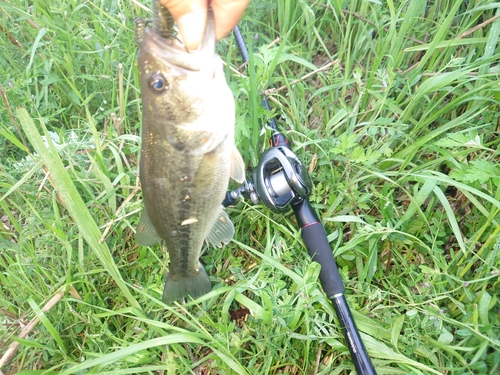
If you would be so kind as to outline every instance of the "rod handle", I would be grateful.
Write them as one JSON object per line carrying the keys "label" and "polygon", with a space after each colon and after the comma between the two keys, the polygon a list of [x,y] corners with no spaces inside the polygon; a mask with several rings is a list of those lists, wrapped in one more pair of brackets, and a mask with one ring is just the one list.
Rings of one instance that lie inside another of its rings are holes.
{"label": "rod handle", "polygon": [[344,293],[345,289],[341,278],[325,231],[315,211],[307,199],[299,199],[292,203],[292,208],[294,212],[301,230],[303,240],[309,254],[313,260],[321,265],[319,278],[324,291],[329,298],[335,295]]}
{"label": "rod handle", "polygon": [[343,331],[347,346],[351,354],[351,357],[358,375],[376,375],[376,372],[365,348],[346,299],[344,295],[345,288],[341,277],[323,226],[320,222],[318,217],[308,200],[300,200],[291,204],[301,230],[304,243],[313,261],[318,262],[321,266],[319,278],[323,289],[331,301]]}

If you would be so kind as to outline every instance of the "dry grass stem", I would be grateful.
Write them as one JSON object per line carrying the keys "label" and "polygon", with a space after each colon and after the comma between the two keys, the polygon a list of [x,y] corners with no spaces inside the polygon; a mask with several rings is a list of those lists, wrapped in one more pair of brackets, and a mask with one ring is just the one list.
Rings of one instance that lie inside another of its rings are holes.
{"label": "dry grass stem", "polygon": [[[335,60],[307,74],[300,78],[290,82],[289,85],[291,86],[297,83],[305,80],[310,77],[315,75],[318,73],[326,70],[335,64],[338,64],[339,60]],[[287,85],[283,85],[282,87],[270,89],[263,91],[262,95],[267,95],[274,94],[283,90],[287,88],[289,86]]]}
{"label": "dry grass stem", "polygon": [[[14,355],[20,343],[14,340],[9,346],[7,350],[4,354],[0,359],[0,369],[2,369],[5,365]],[[61,300],[65,293],[64,289],[63,289],[50,299],[47,303],[41,310],[42,313],[48,312],[51,309]],[[40,317],[35,317],[29,324],[25,326],[18,336],[20,338],[25,338],[36,326],[40,320]]]}

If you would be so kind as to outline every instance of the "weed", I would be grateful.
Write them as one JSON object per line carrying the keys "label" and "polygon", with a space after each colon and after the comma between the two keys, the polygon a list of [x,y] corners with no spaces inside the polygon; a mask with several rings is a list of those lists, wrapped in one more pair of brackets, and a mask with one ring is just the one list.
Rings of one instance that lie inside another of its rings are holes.
{"label": "weed", "polygon": [[[1,356],[13,341],[20,343],[17,353],[2,369],[6,374],[138,373],[257,374],[348,374],[354,369],[333,309],[318,283],[319,266],[309,260],[292,214],[278,214],[244,200],[228,210],[236,228],[235,240],[221,249],[204,248],[202,259],[215,287],[208,295],[182,305],[166,306],[160,300],[169,258],[161,247],[139,247],[133,239],[142,204],[137,174],[141,112],[132,18],[147,15],[138,2],[11,0],[1,4],[0,38],[2,50],[0,61],[1,92],[5,110],[0,111],[0,274]],[[402,2],[253,0],[240,24],[251,53],[248,69],[235,74],[242,62],[231,36],[220,41],[216,49],[226,62],[226,74],[237,104],[236,141],[251,172],[271,135],[265,124],[273,115],[301,160],[308,167],[315,187],[310,199],[324,224],[348,292],[346,296],[378,374],[496,374],[500,366],[499,285],[500,241],[499,90],[499,4],[487,1]],[[38,318],[38,323],[28,336],[21,336],[22,327]],[[267,112],[260,103],[265,90],[273,110]],[[49,311],[43,311],[48,301],[59,295],[63,297]]]}

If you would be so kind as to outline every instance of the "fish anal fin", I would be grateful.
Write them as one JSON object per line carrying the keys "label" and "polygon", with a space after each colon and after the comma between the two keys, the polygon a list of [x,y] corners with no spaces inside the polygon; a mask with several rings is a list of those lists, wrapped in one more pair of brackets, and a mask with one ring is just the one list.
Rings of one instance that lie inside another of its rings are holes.
{"label": "fish anal fin", "polygon": [[144,208],[138,225],[136,231],[136,241],[139,245],[144,246],[152,246],[160,242],[161,238],[156,231],[151,221],[147,212],[146,208]]}
{"label": "fish anal fin", "polygon": [[241,155],[236,146],[233,146],[231,154],[230,173],[230,177],[234,180],[239,183],[243,183],[245,179],[245,166]]}
{"label": "fish anal fin", "polygon": [[208,233],[205,240],[209,242],[213,245],[219,247],[230,242],[234,235],[235,230],[233,224],[229,218],[222,205],[221,205],[218,213],[217,218],[212,227]]}

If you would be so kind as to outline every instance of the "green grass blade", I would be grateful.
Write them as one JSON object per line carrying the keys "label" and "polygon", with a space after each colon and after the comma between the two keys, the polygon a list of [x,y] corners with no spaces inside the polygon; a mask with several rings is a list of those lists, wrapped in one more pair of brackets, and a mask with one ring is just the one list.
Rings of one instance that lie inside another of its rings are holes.
{"label": "green grass blade", "polygon": [[45,163],[41,160],[40,160],[30,169],[31,170],[27,173],[17,182],[0,198],[0,202],[4,200],[11,194],[16,191],[16,190],[30,179],[44,164]]}
{"label": "green grass blade", "polygon": [[467,251],[463,238],[463,236],[458,225],[455,215],[452,209],[448,200],[440,188],[440,187],[436,186],[433,190],[434,194],[437,196],[444,208],[448,218],[449,223],[461,250],[465,255]]}
{"label": "green grass blade", "polygon": [[131,306],[139,308],[139,304],[133,296],[124,281],[117,268],[110,251],[106,243],[99,244],[101,233],[91,214],[76,189],[60,158],[51,141],[45,126],[41,120],[42,131],[46,138],[50,148],[46,147],[32,119],[24,108],[18,108],[16,111],[17,116],[28,139],[36,151],[40,156],[50,172],[57,190],[61,196],[69,212],[88,244],[102,264],[104,268],[110,275],[126,297]]}
{"label": "green grass blade", "polygon": [[33,299],[29,298],[28,302],[38,318],[40,319],[40,321],[47,330],[52,337],[56,342],[65,355],[67,350],[59,334],[53,325],[42,310],[40,308]]}
{"label": "green grass blade", "polygon": [[205,345],[205,342],[195,334],[174,333],[167,336],[153,339],[138,343],[94,359],[88,360],[80,364],[73,366],[66,370],[61,371],[59,375],[67,375],[77,373],[90,368],[113,363],[133,355],[143,350],[151,348],[179,343],[193,343],[201,345]]}
{"label": "green grass blade", "polygon": [[415,361],[401,354],[397,353],[388,346],[382,343],[375,339],[370,336],[362,334],[362,338],[367,349],[371,356],[378,358],[395,362],[399,363],[404,366],[408,366],[410,368],[414,371],[418,373],[419,370],[426,371],[421,374],[441,374],[440,372],[430,367]]}

